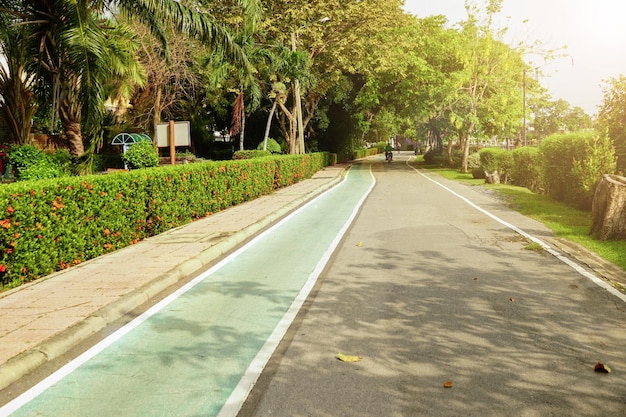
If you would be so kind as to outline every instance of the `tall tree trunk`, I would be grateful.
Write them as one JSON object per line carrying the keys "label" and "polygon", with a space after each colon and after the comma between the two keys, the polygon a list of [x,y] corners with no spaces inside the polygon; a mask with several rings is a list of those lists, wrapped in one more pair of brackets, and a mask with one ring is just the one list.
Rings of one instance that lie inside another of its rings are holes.
{"label": "tall tree trunk", "polygon": [[34,115],[37,107],[35,102],[33,93],[25,86],[23,80],[18,76],[16,77],[9,74],[5,77],[0,77],[0,87],[4,92],[4,99],[0,106],[0,118],[4,123],[8,131],[8,139],[10,143],[23,144],[30,143],[30,136],[32,121]]}
{"label": "tall tree trunk", "polygon": [[231,137],[239,133],[240,135],[240,139],[239,150],[244,150],[244,141],[245,119],[245,114],[244,95],[243,91],[240,91],[234,103],[233,112],[231,120],[231,124],[230,133]]}
{"label": "tall tree trunk", "polygon": [[267,150],[267,142],[269,135],[271,127],[272,120],[277,106],[277,98],[275,98],[271,109],[268,117],[263,141],[263,150]]}
{"label": "tall tree trunk", "polygon": [[242,107],[241,116],[241,123],[240,138],[239,149],[243,151],[244,149],[244,138],[245,130],[246,118],[245,109],[246,108]]}
{"label": "tall tree trunk", "polygon": [[155,96],[155,100],[153,108],[153,136],[155,145],[156,147],[156,133],[158,124],[162,121],[161,117],[162,109],[162,98],[163,94],[162,87],[156,87]]}
{"label": "tall tree trunk", "polygon": [[73,156],[81,157],[84,153],[84,146],[81,126],[80,121],[80,109],[74,101],[69,99],[70,94],[66,92],[60,103],[59,113],[65,136],[70,152]]}
{"label": "tall tree trunk", "polygon": [[453,165],[452,154],[452,149],[454,144],[451,138],[448,141],[447,149],[446,154],[447,162],[449,166],[452,166]]}
{"label": "tall tree trunk", "polygon": [[464,142],[463,143],[463,153],[461,165],[461,172],[463,173],[467,173],[468,171],[468,163],[470,144],[470,133],[473,129],[473,124],[468,127]]}
{"label": "tall tree trunk", "polygon": [[[299,149],[297,147],[297,121],[294,113],[288,110],[281,99],[278,103],[283,113],[288,120],[289,124],[289,129],[286,133],[289,149],[289,154],[297,154]],[[284,125],[282,130],[286,130]]]}

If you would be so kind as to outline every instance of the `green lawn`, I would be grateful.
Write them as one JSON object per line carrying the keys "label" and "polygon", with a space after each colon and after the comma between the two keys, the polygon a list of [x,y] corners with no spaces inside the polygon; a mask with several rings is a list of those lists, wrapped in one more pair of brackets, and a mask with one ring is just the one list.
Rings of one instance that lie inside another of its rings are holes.
{"label": "green lawn", "polygon": [[463,174],[456,170],[437,167],[428,166],[418,161],[418,166],[440,174],[446,178],[464,183],[473,186],[485,187],[497,192],[508,205],[515,210],[546,225],[557,236],[578,244],[595,253],[602,258],[626,270],[626,240],[612,241],[600,241],[592,238],[589,234],[592,222],[592,213],[588,211],[581,211],[554,200],[547,196],[534,193],[525,188],[508,185],[487,185],[483,179],[473,179],[471,174]]}

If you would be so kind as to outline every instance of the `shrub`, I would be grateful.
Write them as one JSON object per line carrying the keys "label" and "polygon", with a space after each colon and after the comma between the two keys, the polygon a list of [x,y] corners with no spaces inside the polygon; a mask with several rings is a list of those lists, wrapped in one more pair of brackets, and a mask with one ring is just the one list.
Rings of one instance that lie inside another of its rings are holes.
{"label": "shrub", "polygon": [[305,178],[309,177],[323,167],[326,159],[323,153],[314,153],[316,154],[296,155],[286,155],[275,159],[276,167],[274,179],[274,184],[275,188],[281,188],[296,183]]}
{"label": "shrub", "polygon": [[534,147],[521,147],[513,150],[512,153],[513,162],[510,174],[514,185],[524,187],[534,192],[539,192],[542,188],[541,157],[538,149]]}
{"label": "shrub", "polygon": [[61,150],[48,154],[37,148],[31,145],[17,145],[10,148],[9,153],[9,162],[13,168],[14,179],[17,181],[48,179],[61,177],[70,175],[71,157],[67,151]]}
{"label": "shrub", "polygon": [[471,153],[468,157],[468,169],[471,170],[480,168],[480,156],[479,152],[473,152],[475,153]]}
{"label": "shrub", "polygon": [[0,188],[0,245],[3,249],[0,253],[0,285],[16,286],[23,283],[135,243],[145,238],[270,192],[277,188],[277,174],[283,180],[280,184],[289,184],[311,176],[331,157],[326,153],[282,156],[252,160],[196,163],[105,175],[93,175],[7,184]]}
{"label": "shrub", "polygon": [[388,145],[388,143],[384,141],[380,142],[378,142],[375,146],[375,147],[378,151],[378,153],[384,153],[387,145]]}
{"label": "shrub", "polygon": [[152,143],[147,141],[145,142],[141,142],[131,145],[127,151],[123,154],[122,159],[129,169],[137,169],[155,167],[159,165],[159,159],[158,152],[154,147]]}
{"label": "shrub", "polygon": [[[275,140],[271,138],[268,138],[267,141],[266,150],[272,153],[282,153],[282,149],[280,144]],[[263,142],[262,142],[258,145],[257,150],[263,150]]]}
{"label": "shrub", "polygon": [[29,167],[43,162],[45,158],[43,151],[31,145],[15,145],[10,147],[9,152],[9,162],[13,168],[13,172],[16,180],[20,180],[24,171]]}
{"label": "shrub", "polygon": [[73,158],[69,151],[65,149],[57,149],[55,152],[47,154],[52,162],[60,167],[65,171],[69,173],[71,169],[73,161]]}
{"label": "shrub", "polygon": [[21,171],[19,179],[21,181],[60,178],[60,177],[69,176],[68,172],[51,160],[45,159],[43,161],[35,165],[28,166]]}
{"label": "shrub", "polygon": [[512,153],[505,149],[493,147],[491,148],[484,148],[479,151],[481,169],[489,174],[493,173],[497,173],[501,182],[506,184],[510,175],[510,171],[513,164]]}
{"label": "shrub", "polygon": [[471,173],[474,179],[485,179],[486,177],[484,170],[480,166],[480,156],[479,152],[472,152],[468,157],[468,169]]}
{"label": "shrub", "polygon": [[584,209],[590,209],[591,207],[596,186],[604,174],[614,174],[617,168],[617,164],[614,147],[611,139],[606,136],[600,137],[595,136],[586,142],[585,149],[585,158],[580,160],[574,159],[573,163],[572,172],[573,176],[577,179],[580,189],[580,201],[578,201],[579,206]]}
{"label": "shrub", "polygon": [[263,151],[264,150],[241,150],[235,152],[232,157],[233,160],[249,159],[258,158],[269,156],[271,156],[271,152],[267,150]]}
{"label": "shrub", "polygon": [[[588,169],[590,165],[602,165],[602,160],[614,159],[614,154],[607,149],[602,148],[599,143],[594,143],[594,132],[580,132],[561,135],[553,135],[543,140],[539,147],[542,163],[542,175],[546,193],[555,199],[584,209],[590,205],[589,192],[585,190],[584,183],[594,183],[598,180],[597,169]],[[592,156],[595,152],[606,153],[601,159],[598,155]],[[589,158],[595,158],[596,162],[590,162]]]}
{"label": "shrub", "polygon": [[431,149],[424,154],[424,159],[425,163],[429,165],[446,166],[447,164],[447,159],[441,150],[435,150]]}

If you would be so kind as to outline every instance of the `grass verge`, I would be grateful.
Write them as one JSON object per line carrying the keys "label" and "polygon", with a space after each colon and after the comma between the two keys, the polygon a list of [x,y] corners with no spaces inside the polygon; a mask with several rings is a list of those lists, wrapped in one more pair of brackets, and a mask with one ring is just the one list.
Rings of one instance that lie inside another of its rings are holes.
{"label": "grass verge", "polygon": [[484,187],[491,190],[497,194],[505,204],[524,215],[545,224],[557,236],[568,240],[586,248],[606,260],[618,266],[626,271],[626,240],[602,241],[592,238],[589,234],[592,222],[592,212],[579,210],[544,195],[534,193],[526,188],[500,184],[496,185],[486,184],[483,179],[473,179],[472,174],[465,174],[453,169],[438,168],[417,163],[419,167],[439,174],[448,179],[461,182],[468,185]]}

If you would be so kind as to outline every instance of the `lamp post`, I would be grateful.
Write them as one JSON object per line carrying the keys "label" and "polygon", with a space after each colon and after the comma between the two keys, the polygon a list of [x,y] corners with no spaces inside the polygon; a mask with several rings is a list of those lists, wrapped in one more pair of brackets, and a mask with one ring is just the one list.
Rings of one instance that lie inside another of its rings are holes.
{"label": "lamp post", "polygon": [[[294,78],[294,97],[296,109],[296,117],[298,141],[297,153],[304,154],[305,150],[303,123],[301,96],[301,88],[299,78]],[[309,25],[304,25],[291,33],[291,42],[292,52],[297,51],[297,32],[308,26]],[[317,23],[323,23],[329,21],[330,17],[325,17],[318,20]]]}

